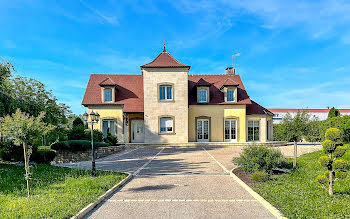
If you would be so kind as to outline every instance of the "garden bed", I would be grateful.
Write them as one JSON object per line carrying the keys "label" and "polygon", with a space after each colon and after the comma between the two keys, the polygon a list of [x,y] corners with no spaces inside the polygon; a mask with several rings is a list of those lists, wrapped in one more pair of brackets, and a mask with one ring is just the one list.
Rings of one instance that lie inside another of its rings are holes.
{"label": "garden bed", "polygon": [[87,205],[95,200],[101,195],[125,178],[128,174],[106,171],[97,171],[97,177],[91,178],[91,171],[74,169],[62,167],[58,167],[47,165],[36,165],[31,168],[32,174],[32,196],[29,198],[26,197],[26,193],[23,167],[9,164],[0,164],[0,218],[68,218],[74,215]]}
{"label": "garden bed", "polygon": [[[303,155],[298,158],[298,163],[297,170],[290,174],[276,175],[273,176],[272,180],[264,183],[250,184],[251,187],[268,201],[282,212],[287,218],[346,218],[350,217],[350,176],[343,180],[336,181],[334,187],[334,196],[329,196],[327,191],[322,188],[315,178],[326,170],[318,162],[318,158],[324,154],[323,150],[311,153]],[[350,161],[350,144],[346,145],[347,151],[343,158],[345,160]]]}

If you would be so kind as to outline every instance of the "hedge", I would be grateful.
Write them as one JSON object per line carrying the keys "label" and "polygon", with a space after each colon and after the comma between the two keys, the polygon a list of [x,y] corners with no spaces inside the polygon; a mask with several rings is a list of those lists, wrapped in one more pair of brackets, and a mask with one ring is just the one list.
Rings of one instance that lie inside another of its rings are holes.
{"label": "hedge", "polygon": [[[77,151],[82,151],[91,149],[91,141],[85,140],[69,140],[67,141],[60,141],[52,145],[51,148],[54,150],[58,150],[58,151],[62,150]],[[108,143],[102,142],[95,142],[94,140],[94,146],[95,148],[104,147],[108,147],[109,145]]]}

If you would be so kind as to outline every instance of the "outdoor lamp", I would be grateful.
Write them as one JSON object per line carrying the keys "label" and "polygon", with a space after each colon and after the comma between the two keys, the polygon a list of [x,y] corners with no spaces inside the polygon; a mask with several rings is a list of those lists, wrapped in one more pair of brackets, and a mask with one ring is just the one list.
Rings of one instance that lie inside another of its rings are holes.
{"label": "outdoor lamp", "polygon": [[97,112],[95,115],[95,120],[97,124],[100,118],[100,114]]}
{"label": "outdoor lamp", "polygon": [[83,118],[86,123],[88,120],[88,116],[89,116],[86,112],[83,114]]}
{"label": "outdoor lamp", "polygon": [[92,111],[90,114],[91,121],[95,122],[96,120],[95,121],[96,114]]}
{"label": "outdoor lamp", "polygon": [[93,110],[90,114],[90,122],[88,121],[89,117],[89,114],[85,112],[83,115],[83,119],[89,124],[91,124],[91,138],[92,156],[92,175],[93,177],[96,176],[96,172],[95,155],[94,140],[93,136],[94,124],[96,124],[98,123],[100,118],[100,114],[98,112],[94,113]]}

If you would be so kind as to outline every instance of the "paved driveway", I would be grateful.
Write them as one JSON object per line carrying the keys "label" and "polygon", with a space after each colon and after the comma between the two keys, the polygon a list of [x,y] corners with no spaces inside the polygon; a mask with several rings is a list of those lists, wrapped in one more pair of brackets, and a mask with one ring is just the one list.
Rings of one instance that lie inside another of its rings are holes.
{"label": "paved driveway", "polygon": [[[239,153],[238,148],[220,147],[216,148],[212,147],[207,148],[201,147],[188,148],[182,147],[156,148],[146,148],[128,149],[120,153],[97,160],[96,164],[98,169],[110,170],[133,173],[134,178],[118,191],[100,204],[88,214],[86,218],[271,218],[275,217],[264,205],[255,198],[232,177],[228,173],[234,166],[231,161],[232,157]],[[65,166],[75,166],[81,168],[90,168],[91,162],[80,162],[76,164],[65,164]]]}

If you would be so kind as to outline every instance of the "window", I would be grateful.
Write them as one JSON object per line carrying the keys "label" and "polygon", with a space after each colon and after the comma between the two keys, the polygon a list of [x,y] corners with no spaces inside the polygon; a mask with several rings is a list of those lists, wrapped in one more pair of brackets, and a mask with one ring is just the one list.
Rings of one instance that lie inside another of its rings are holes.
{"label": "window", "polygon": [[164,101],[166,101],[173,100],[172,93],[173,90],[171,85],[162,85],[160,86],[159,87],[159,100]]}
{"label": "window", "polygon": [[111,135],[115,136],[116,133],[115,132],[116,128],[115,130],[115,121],[113,120],[103,120],[102,125],[102,129],[104,137],[105,139],[107,136],[108,131],[110,134],[111,132]]}
{"label": "window", "polygon": [[106,89],[108,88],[104,89],[104,102],[112,102],[112,89],[110,88]]}
{"label": "window", "polygon": [[234,89],[227,89],[227,102],[234,102],[234,98],[235,100],[234,95]]}
{"label": "window", "polygon": [[258,120],[248,120],[248,141],[259,141],[260,131],[260,121]]}
{"label": "window", "polygon": [[174,133],[174,125],[173,118],[165,117],[167,118],[163,117],[165,118],[160,118],[160,133]]}
{"label": "window", "polygon": [[199,103],[203,103],[208,102],[208,90],[204,88],[200,89],[198,91],[198,101]]}

